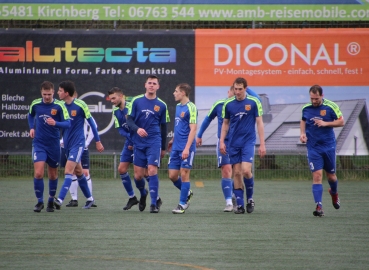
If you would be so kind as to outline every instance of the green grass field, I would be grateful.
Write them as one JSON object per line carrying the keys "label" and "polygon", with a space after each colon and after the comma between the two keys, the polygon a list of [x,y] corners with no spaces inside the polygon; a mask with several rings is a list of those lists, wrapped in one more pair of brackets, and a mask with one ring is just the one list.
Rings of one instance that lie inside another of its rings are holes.
{"label": "green grass field", "polygon": [[[122,207],[126,204],[127,196],[119,180],[93,180],[97,208],[87,210],[62,206],[61,210],[50,214],[44,210],[40,213],[32,212],[36,201],[33,191],[33,181],[29,180],[0,180],[0,269],[198,269],[202,270],[211,269],[369,269],[369,209],[368,183],[364,181],[342,181],[338,184],[342,208],[336,211],[331,204],[327,183],[323,184],[325,189],[323,200],[325,217],[317,218],[312,215],[314,208],[310,181],[256,181],[255,186],[255,213],[240,215],[222,212],[225,205],[220,186],[220,181],[204,181],[204,187],[197,187],[192,183],[194,194],[190,207],[184,215],[174,215],[170,212],[178,203],[179,192],[166,178],[160,182],[160,194],[164,202],[159,214],[150,214],[147,209],[141,213],[135,205],[131,210],[123,212]],[[84,204],[85,198],[79,193],[80,207]],[[68,195],[64,204],[70,200]],[[46,182],[45,191],[49,190]]]}

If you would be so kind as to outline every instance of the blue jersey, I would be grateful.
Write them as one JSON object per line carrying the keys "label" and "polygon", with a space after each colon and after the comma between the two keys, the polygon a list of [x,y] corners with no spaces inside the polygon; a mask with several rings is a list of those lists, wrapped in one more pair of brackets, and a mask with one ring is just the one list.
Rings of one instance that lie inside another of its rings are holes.
{"label": "blue jersey", "polygon": [[229,119],[228,143],[229,147],[243,147],[247,144],[256,144],[256,133],[255,131],[256,117],[262,116],[263,112],[261,102],[255,97],[247,95],[245,99],[240,101],[237,100],[236,97],[232,97],[226,100],[223,107],[222,116],[225,119]]}
{"label": "blue jersey", "polygon": [[133,98],[131,102],[131,106],[128,110],[128,114],[132,117],[135,123],[139,128],[143,128],[149,135],[146,137],[140,137],[136,132],[132,134],[132,137],[135,147],[140,148],[156,145],[161,146],[161,133],[160,124],[166,123],[170,121],[166,103],[160,99],[156,97],[155,99],[149,99],[143,94]]}
{"label": "blue jersey", "polygon": [[99,142],[99,138],[96,131],[96,126],[93,121],[87,104],[83,101],[75,98],[69,105],[65,103],[65,107],[66,107],[69,113],[71,120],[71,127],[65,131],[63,135],[64,145],[65,149],[70,149],[70,147],[75,146],[81,145],[83,148],[85,145],[84,124],[86,119],[88,120],[94,135],[95,140]]}
{"label": "blue jersey", "polygon": [[336,145],[335,133],[334,135],[333,127],[319,127],[316,125],[314,125],[314,119],[318,119],[327,122],[332,122],[342,117],[342,113],[339,108],[337,104],[327,99],[323,99],[322,105],[315,107],[310,103],[306,104],[302,109],[302,120],[306,122],[306,125],[307,147],[324,146],[331,147]]}
{"label": "blue jersey", "polygon": [[[190,101],[183,105],[181,103],[177,104],[176,109],[175,119],[174,134],[174,142],[173,140],[172,150],[177,151],[183,151],[187,143],[190,132],[190,124],[197,124],[197,119],[198,113],[195,104]],[[189,150],[195,152],[196,150],[196,140],[193,141]]]}
{"label": "blue jersey", "polygon": [[114,117],[115,127],[116,128],[117,128],[120,134],[120,135],[124,136],[129,144],[129,145],[133,145],[133,144],[130,133],[130,129],[127,124],[126,119],[127,121],[126,117],[131,104],[130,102],[126,102],[124,107],[122,111],[119,107],[114,107],[112,112]]}
{"label": "blue jersey", "polygon": [[45,122],[49,118],[53,118],[57,122],[63,122],[69,120],[69,115],[64,103],[58,100],[54,99],[52,103],[48,104],[44,103],[42,98],[38,98],[32,102],[30,107],[29,114],[29,119],[33,119],[36,121],[29,121],[30,129],[35,128],[35,136],[33,140],[34,144],[44,145],[48,147],[55,146],[55,145],[59,147],[60,133],[60,128],[58,125],[54,126],[49,125]]}

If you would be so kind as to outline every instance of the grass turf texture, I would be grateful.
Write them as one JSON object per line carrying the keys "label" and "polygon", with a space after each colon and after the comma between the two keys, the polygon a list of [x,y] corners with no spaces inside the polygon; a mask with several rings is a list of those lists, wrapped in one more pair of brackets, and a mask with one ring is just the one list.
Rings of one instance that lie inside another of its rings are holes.
{"label": "grass turf texture", "polygon": [[[81,209],[86,199],[79,192],[79,207],[73,208],[64,207],[70,198],[68,193],[61,210],[53,213],[47,213],[46,208],[40,213],[33,212],[33,208],[36,203],[32,180],[0,180],[0,268],[7,269],[209,269],[367,269],[369,262],[369,210],[368,183],[343,181],[339,182],[339,191],[341,202],[341,209],[337,210],[333,209],[326,182],[324,186],[323,205],[325,217],[319,218],[312,215],[314,208],[310,181],[256,181],[254,198],[256,203],[255,212],[251,214],[238,215],[222,212],[225,205],[219,181],[204,181],[204,188],[198,188],[192,183],[194,194],[190,207],[184,215],[174,215],[170,212],[178,204],[179,192],[166,178],[160,182],[160,195],[164,201],[159,214],[149,214],[149,197],[146,210],[140,213],[137,205],[128,211],[121,210],[128,198],[119,180],[110,181],[93,179],[94,195],[98,207],[90,210]],[[45,180],[45,190],[47,194],[48,186]]]}

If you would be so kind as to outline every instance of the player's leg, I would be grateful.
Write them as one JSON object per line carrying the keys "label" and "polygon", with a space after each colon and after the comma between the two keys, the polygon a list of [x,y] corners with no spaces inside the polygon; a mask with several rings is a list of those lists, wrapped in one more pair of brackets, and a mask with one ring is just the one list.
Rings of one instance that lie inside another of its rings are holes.
{"label": "player's leg", "polygon": [[43,195],[44,191],[44,179],[43,181],[44,174],[44,170],[46,158],[47,157],[46,153],[43,149],[33,145],[32,152],[34,171],[34,179],[33,181],[34,185],[34,189],[35,195],[37,199],[37,203],[34,207],[34,212],[41,212],[41,211],[44,207]]}
{"label": "player's leg", "polygon": [[[73,174],[72,181],[72,182],[69,190],[72,198],[66,206],[69,207],[77,207],[78,205],[77,196],[77,192],[78,186],[77,177],[74,175]],[[64,146],[61,147],[60,163],[60,167],[65,169],[66,164],[67,160],[66,152]],[[53,204],[57,207],[59,205],[55,204]]]}
{"label": "player's leg", "polygon": [[[55,195],[57,190],[58,180],[58,168],[60,160],[60,149],[59,145],[53,149],[48,149],[47,152],[47,157],[46,162],[48,165],[49,190],[49,195],[48,202],[46,210],[48,212],[54,212],[54,201]],[[60,207],[55,207],[58,210],[60,210]]]}
{"label": "player's leg", "polygon": [[133,189],[131,179],[128,171],[129,167],[130,164],[133,163],[133,150],[129,150],[128,148],[128,144],[126,143],[122,150],[120,157],[120,162],[118,166],[118,172],[119,172],[122,183],[123,186],[127,193],[129,197],[129,199],[127,203],[123,208],[123,210],[128,210],[133,206],[139,203],[138,199],[137,198]]}
{"label": "player's leg", "polygon": [[340,200],[338,196],[338,180],[336,174],[336,152],[335,148],[329,148],[331,149],[327,149],[323,155],[324,163],[324,168],[330,187],[329,192],[331,196],[332,200],[332,204],[336,210],[340,208]]}
{"label": "player's leg", "polygon": [[[89,151],[88,149],[84,149],[81,159],[82,171],[83,175],[86,177],[87,185],[91,195],[92,198],[93,196],[93,188],[92,181],[89,168],[90,168],[90,162]],[[94,203],[90,206],[93,207],[97,207],[97,206],[94,201]]]}
{"label": "player's leg", "polygon": [[87,180],[83,172],[83,170],[81,162],[78,162],[76,166],[74,172],[74,173],[77,177],[78,184],[82,192],[86,199],[87,199],[84,207],[82,208],[86,209],[90,209],[94,204],[94,202],[95,202],[93,197],[88,186]]}
{"label": "player's leg", "polygon": [[232,167],[230,163],[229,155],[228,154],[224,155],[220,152],[219,147],[219,141],[218,139],[216,152],[217,154],[217,160],[218,168],[221,168],[221,186],[226,204],[226,208],[222,211],[227,212],[232,212],[233,210],[233,205],[232,200],[233,190],[232,171]]}
{"label": "player's leg", "polygon": [[150,196],[151,200],[150,209],[150,213],[158,213],[160,209],[157,205],[159,191],[159,187],[158,168],[160,167],[161,153],[161,145],[155,145],[146,149],[147,161],[147,171],[149,178],[148,187],[149,185]]}
{"label": "player's leg", "polygon": [[244,214],[245,212],[244,199],[244,191],[243,189],[244,185],[242,179],[242,164],[241,162],[239,163],[233,164],[234,182],[234,193],[236,198],[237,206],[237,210],[233,212],[236,214]]}
{"label": "player's leg", "polygon": [[242,171],[243,181],[245,186],[247,203],[246,207],[247,213],[252,213],[254,210],[255,203],[253,198],[254,184],[254,180],[252,172],[252,168],[254,157],[254,145],[245,145],[242,149],[242,158],[241,156],[242,164]]}
{"label": "player's leg", "polygon": [[145,149],[142,149],[134,148],[134,158],[133,162],[134,166],[134,178],[135,184],[140,193],[139,208],[141,212],[145,210],[146,206],[146,200],[148,195],[148,191],[145,187],[145,180],[144,178],[147,165],[147,160],[146,153]]}
{"label": "player's leg", "polygon": [[316,206],[315,212],[314,210],[312,215],[320,217],[325,215],[324,214],[322,204],[323,184],[322,186],[323,159],[320,153],[314,149],[308,149],[308,153],[307,154],[309,167],[313,178],[312,191],[313,196]]}

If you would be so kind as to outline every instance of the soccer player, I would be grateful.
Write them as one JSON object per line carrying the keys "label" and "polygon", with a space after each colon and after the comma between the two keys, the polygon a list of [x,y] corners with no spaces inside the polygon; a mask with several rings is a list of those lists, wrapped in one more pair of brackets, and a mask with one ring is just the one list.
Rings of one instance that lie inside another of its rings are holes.
{"label": "soccer player", "polygon": [[195,139],[197,126],[197,118],[198,114],[196,106],[189,99],[189,95],[191,91],[191,86],[186,83],[182,83],[177,85],[173,94],[176,102],[179,102],[176,107],[174,133],[174,135],[168,144],[168,150],[171,151],[170,158],[168,163],[169,177],[173,183],[180,191],[179,205],[171,211],[174,214],[184,214],[186,209],[189,207],[191,197],[194,195],[190,188],[190,171],[192,167],[194,157],[196,150],[196,143]]}
{"label": "soccer player", "polygon": [[75,89],[74,83],[70,81],[64,81],[59,84],[58,96],[62,100],[63,100],[71,118],[71,127],[64,132],[63,136],[65,152],[68,157],[65,167],[65,175],[64,182],[58,197],[54,199],[54,204],[61,206],[64,199],[71,185],[73,173],[77,176],[78,183],[84,195],[87,199],[84,209],[90,209],[94,203],[94,200],[89,189],[85,175],[84,176],[81,161],[81,157],[85,146],[84,123],[85,119],[87,120],[93,132],[96,144],[96,149],[101,153],[104,149],[104,148],[100,140],[96,126],[92,118],[87,105],[85,102],[74,97]]}
{"label": "soccer player", "polygon": [[340,209],[340,202],[337,189],[338,181],[336,174],[336,141],[333,127],[340,127],[344,126],[344,121],[342,113],[337,104],[329,100],[323,98],[323,90],[321,86],[317,85],[313,85],[309,91],[311,102],[305,105],[302,109],[302,119],[300,122],[300,142],[306,143],[308,163],[313,177],[312,191],[316,207],[315,211],[313,211],[313,215],[319,217],[324,216],[322,204],[322,197],[323,191],[322,178],[324,168],[330,187],[329,192],[331,196],[334,209]]}
{"label": "soccer player", "polygon": [[[219,140],[223,121],[222,114],[222,110],[224,103],[227,99],[222,99],[215,102],[210,110],[208,114],[204,119],[202,123],[196,139],[196,143],[198,147],[202,145],[202,138],[203,134],[210,124],[213,119],[217,116],[218,122],[218,130],[217,135],[218,139],[217,146],[217,158],[218,168],[221,168],[221,185],[226,204],[226,206],[223,211],[228,212],[237,211],[237,204],[235,201],[235,197],[233,197],[232,167],[230,163],[229,154],[223,155],[219,150]],[[250,89],[248,87],[246,90],[246,94],[256,97],[260,100],[260,96]],[[234,97],[234,89],[233,84],[228,91],[228,98]],[[242,176],[238,174],[238,177],[241,177],[238,181],[242,183]],[[225,139],[226,145],[228,141],[228,135]]]}
{"label": "soccer player", "polygon": [[[244,201],[243,183],[239,180],[242,176],[246,191],[247,204],[246,207],[247,213],[253,213],[255,204],[253,197],[253,193],[254,181],[252,173],[252,165],[254,157],[254,149],[256,141],[255,123],[256,123],[260,141],[259,154],[262,159],[266,153],[264,135],[264,127],[262,117],[262,105],[258,98],[246,94],[247,82],[244,78],[240,77],[233,82],[235,96],[225,101],[222,112],[223,122],[221,132],[220,143],[219,150],[224,155],[228,153],[230,158],[230,162],[233,166],[234,174],[234,191],[237,202],[237,210],[233,213],[238,214],[245,214]],[[228,133],[228,142],[226,146],[225,139]]]}
{"label": "soccer player", "polygon": [[38,201],[34,208],[34,212],[40,212],[44,207],[43,195],[44,191],[44,179],[43,181],[45,163],[48,164],[49,192],[49,196],[46,211],[49,212],[54,212],[53,200],[56,193],[58,180],[58,168],[60,160],[60,147],[59,143],[60,133],[60,128],[66,129],[70,127],[69,115],[67,110],[62,101],[54,99],[54,85],[48,81],[44,81],[41,85],[41,94],[42,98],[35,99],[31,104],[28,116],[28,122],[30,129],[30,137],[33,138],[32,149],[32,154],[34,166],[34,189],[36,197]]}
{"label": "soccer player", "polygon": [[[139,203],[132,186],[131,180],[128,171],[129,166],[133,161],[134,154],[133,153],[133,142],[131,138],[130,130],[126,122],[127,113],[129,108],[131,104],[124,100],[124,95],[123,90],[117,87],[113,87],[112,89],[108,91],[109,98],[111,102],[114,106],[113,113],[115,121],[115,128],[117,128],[119,133],[122,137],[126,138],[120,157],[120,162],[118,167],[118,171],[124,187],[129,197],[127,204],[123,208],[123,210],[129,210],[133,206]],[[136,187],[140,190],[140,186]],[[142,192],[145,188],[141,188]]]}
{"label": "soccer player", "polygon": [[131,100],[131,106],[128,110],[127,123],[132,133],[132,138],[134,145],[134,178],[136,183],[136,187],[140,190],[141,196],[139,204],[139,210],[144,211],[146,204],[146,199],[148,192],[145,188],[145,181],[144,179],[146,168],[148,173],[150,194],[151,198],[150,213],[157,213],[159,212],[162,201],[158,196],[159,183],[158,172],[161,158],[165,156],[166,148],[167,124],[170,121],[166,103],[157,97],[157,92],[160,86],[158,77],[154,75],[149,75],[146,80],[145,85],[146,93],[135,97]]}
{"label": "soccer player", "polygon": [[[88,148],[93,138],[94,138],[92,130],[86,119],[85,118],[84,125],[84,132],[86,141],[85,142],[85,147],[83,151],[81,159],[81,163],[83,170],[83,174],[85,175],[89,189],[92,196],[92,181],[89,168],[90,166],[90,161],[89,152]],[[78,187],[79,187],[76,175],[72,175],[72,182],[69,190],[72,198],[66,206],[67,207],[78,207]],[[67,159],[65,152],[63,139],[60,140],[61,148],[61,158],[60,167],[65,168],[65,166]],[[92,119],[97,127],[96,122],[92,116]],[[93,203],[92,207],[97,207],[97,205]]]}

